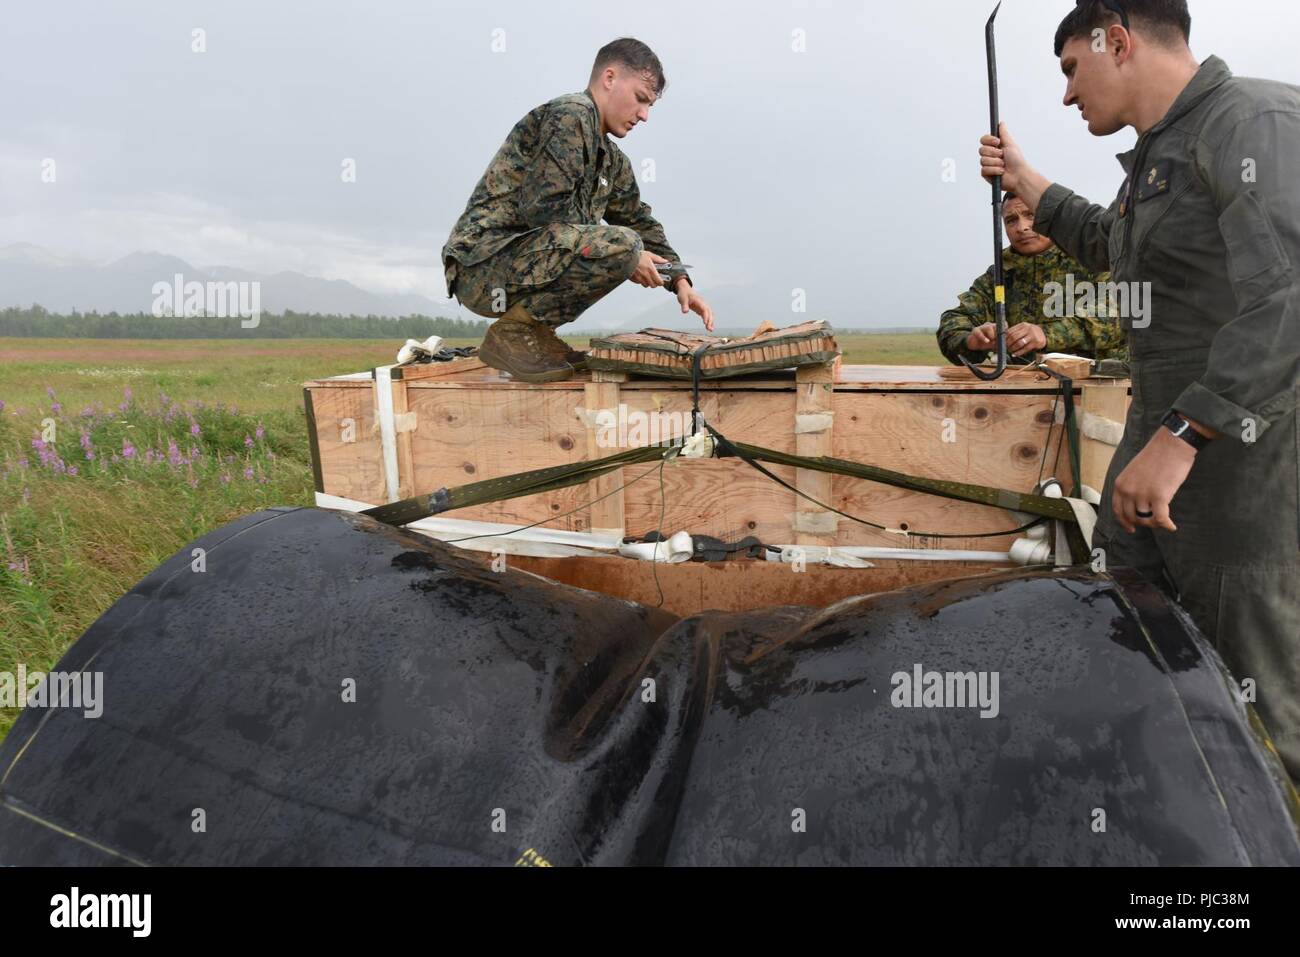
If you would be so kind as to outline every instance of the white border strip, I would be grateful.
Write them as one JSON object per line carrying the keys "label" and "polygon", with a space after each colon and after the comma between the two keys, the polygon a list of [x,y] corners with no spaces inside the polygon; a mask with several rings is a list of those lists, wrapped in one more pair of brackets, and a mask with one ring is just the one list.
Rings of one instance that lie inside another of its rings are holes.
{"label": "white border strip", "polygon": [[399,482],[396,443],[396,433],[393,404],[391,371],[393,365],[376,367],[374,371],[374,387],[382,450],[385,483],[388,503],[397,502],[399,495]]}
{"label": "white border strip", "polygon": [[[506,553],[542,557],[617,555],[622,536],[592,532],[576,532],[540,526],[517,532],[517,525],[436,517],[429,517],[402,526],[443,541],[476,536],[463,542],[454,542],[458,547],[481,551],[502,551]],[[317,492],[314,497],[318,507],[357,512],[372,508],[374,504]]]}
{"label": "white border strip", "polygon": [[[505,553],[541,557],[616,556],[623,539],[616,533],[566,531],[539,526],[518,532],[514,525],[457,519],[430,517],[402,526],[442,541],[477,536],[462,542],[451,542],[459,547],[479,551],[501,551]],[[792,561],[796,548],[802,550],[808,562],[844,567],[871,567],[869,559],[982,562],[1011,562],[1007,552],[916,549],[859,546],[841,546],[781,545],[782,556],[768,555],[771,561]],[[317,507],[356,512],[372,508],[374,504],[318,492],[314,496]]]}

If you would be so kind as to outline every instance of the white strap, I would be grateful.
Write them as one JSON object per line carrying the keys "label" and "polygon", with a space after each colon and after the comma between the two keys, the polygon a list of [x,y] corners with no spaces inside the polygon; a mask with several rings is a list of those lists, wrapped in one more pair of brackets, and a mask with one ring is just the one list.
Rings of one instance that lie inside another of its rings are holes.
{"label": "white strap", "polygon": [[393,366],[378,366],[374,371],[374,382],[377,416],[380,431],[387,502],[392,503],[399,499],[399,483],[396,441],[396,427],[393,408],[391,371]]}
{"label": "white strap", "polygon": [[1094,532],[1097,521],[1097,511],[1095,506],[1083,499],[1066,497],[1065,501],[1069,504],[1074,512],[1080,531],[1090,551],[1092,547]]}

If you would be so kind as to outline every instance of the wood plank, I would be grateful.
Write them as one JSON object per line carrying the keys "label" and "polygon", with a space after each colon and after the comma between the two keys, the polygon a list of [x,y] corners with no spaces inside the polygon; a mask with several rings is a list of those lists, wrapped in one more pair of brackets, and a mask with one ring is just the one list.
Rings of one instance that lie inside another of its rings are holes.
{"label": "wood plank", "polygon": [[[994,564],[879,560],[869,569],[846,569],[807,564],[803,572],[794,572],[791,565],[760,561],[692,562],[670,565],[601,557],[546,558],[510,555],[509,565],[567,584],[656,607],[684,616],[712,609],[741,611],[766,606],[793,605],[820,608],[849,597],[898,589],[911,584],[975,575],[1008,567]],[[486,562],[488,557],[469,554],[470,558]]]}
{"label": "wood plank", "polygon": [[[608,445],[608,429],[601,428],[597,416],[612,416],[617,422],[620,399],[620,388],[617,374],[596,377],[596,381],[587,384],[584,393],[586,404],[586,439],[587,459],[593,460],[617,453],[618,447]],[[624,483],[626,469],[616,469],[589,482],[592,503],[589,510],[589,525],[592,530],[612,532],[622,537],[625,533],[624,494],[620,487]]]}
{"label": "wood plank", "polygon": [[367,383],[362,382],[349,389],[311,388],[320,457],[323,491],[328,494],[379,504],[385,500],[382,467],[382,451],[374,414],[373,392]]}
{"label": "wood plank", "polygon": [[1128,380],[1091,380],[1083,384],[1082,395],[1077,413],[1080,425],[1080,470],[1082,483],[1102,492],[1108,470],[1117,446],[1083,434],[1083,424],[1088,416],[1095,416],[1102,420],[1123,424],[1126,420],[1131,398]]}
{"label": "wood plank", "polygon": [[[578,461],[586,458],[586,428],[574,412],[581,405],[572,394],[522,391],[418,389],[412,386],[409,401],[421,424],[411,441],[417,493]],[[589,491],[571,488],[457,511],[456,518],[523,523],[565,514],[589,499]],[[548,527],[587,531],[589,516],[579,513],[548,523]]]}
{"label": "wood plank", "polygon": [[[802,416],[833,420],[834,369],[829,364],[800,367],[796,374],[796,417]],[[824,546],[834,544],[838,527],[838,515],[799,495],[795,495],[794,543]],[[832,474],[805,469],[796,469],[794,483],[799,492],[817,501],[832,505]],[[796,454],[807,457],[833,456],[833,427],[828,424],[819,431],[797,430],[795,436]]]}
{"label": "wood plank", "polygon": [[[398,469],[398,499],[404,499],[417,494],[414,484],[414,468],[411,448],[413,431],[400,429],[395,434],[395,447]],[[407,386],[405,380],[395,379],[390,384],[395,424],[401,422],[408,412]],[[416,418],[418,429],[418,416]]]}

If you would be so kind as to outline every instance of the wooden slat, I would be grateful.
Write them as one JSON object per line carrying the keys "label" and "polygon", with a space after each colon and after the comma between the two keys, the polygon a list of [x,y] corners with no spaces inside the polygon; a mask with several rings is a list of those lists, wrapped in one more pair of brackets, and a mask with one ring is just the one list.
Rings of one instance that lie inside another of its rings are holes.
{"label": "wooden slat", "polygon": [[[796,375],[796,417],[832,413],[829,417],[833,422],[833,369],[828,365],[811,365],[798,368]],[[838,515],[801,496],[795,496],[795,544],[833,545],[838,527]],[[798,468],[795,472],[795,486],[802,494],[832,506],[832,474]],[[795,435],[797,455],[809,457],[833,455],[833,428],[828,425],[824,430],[815,432],[800,431]]]}
{"label": "wooden slat", "polygon": [[[1056,382],[945,383],[934,369],[841,366],[836,374],[830,409],[835,414],[829,454],[903,472],[1025,491],[1035,484],[1049,433]],[[687,425],[691,394],[689,382],[634,378],[622,383],[601,382],[605,375],[582,375],[566,382],[531,385],[507,380],[490,369],[455,378],[435,377],[406,382],[407,408],[416,414],[419,429],[409,434],[413,494],[607,454],[618,449],[594,448],[583,410],[606,403],[625,404],[630,411],[665,416],[676,412]],[[664,468],[668,507],[663,531],[686,530],[731,539],[751,533],[771,543],[794,543],[797,497],[736,459],[683,461]],[[362,379],[310,383],[325,492],[379,504],[383,499],[383,481],[371,381]],[[783,451],[808,453],[816,446],[793,432],[797,413],[816,414],[814,405],[798,391],[814,373],[809,370],[799,382],[794,374],[710,381],[701,386],[701,408],[706,419],[728,437]],[[885,525],[932,532],[975,533],[1011,528],[1009,512],[832,476],[827,494],[808,492],[840,509]],[[523,524],[578,510],[548,527],[587,531],[594,521],[618,522],[588,505],[599,490],[585,486],[455,512],[451,517]],[[661,525],[659,479],[652,475],[624,490],[621,526],[627,534],[641,534]],[[907,545],[905,541],[840,517],[833,544]],[[1065,474],[1068,467],[1059,425],[1053,432],[1044,474]],[[1006,548],[1009,539],[928,541],[934,547]],[[342,443],[339,430],[345,417],[354,420],[353,443]],[[606,489],[634,477],[649,466],[629,466]],[[788,481],[800,485],[794,468],[771,467]],[[952,419],[954,442],[943,442],[944,419]],[[1110,387],[1127,396],[1126,381]]]}
{"label": "wooden slat", "polygon": [[[626,469],[617,469],[588,483],[591,496],[589,523],[593,530],[625,534],[624,494],[620,487],[625,480]],[[620,396],[619,382],[615,381],[594,381],[586,385],[585,396],[588,419],[586,427],[586,448],[589,461],[616,453],[618,448],[602,446],[601,442],[607,439],[606,430],[598,429],[592,417],[604,410],[612,414],[617,419]]]}
{"label": "wooden slat", "polygon": [[1115,447],[1082,434],[1082,427],[1085,416],[1092,415],[1121,424],[1126,421],[1131,400],[1128,380],[1093,380],[1084,383],[1077,413],[1081,429],[1080,454],[1081,482],[1101,492],[1103,488],[1109,466],[1115,451]]}

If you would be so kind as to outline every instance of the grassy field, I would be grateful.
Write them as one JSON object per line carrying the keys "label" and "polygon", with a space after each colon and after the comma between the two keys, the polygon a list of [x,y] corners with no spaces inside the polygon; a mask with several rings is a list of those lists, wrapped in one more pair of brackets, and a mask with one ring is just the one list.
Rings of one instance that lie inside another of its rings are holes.
{"label": "grassy field", "polygon": [[[300,384],[306,380],[362,370],[392,361],[396,344],[390,340],[109,340],[0,338],[0,672],[49,670],[74,640],[106,609],[153,568],[186,543],[239,516],[274,504],[311,505],[313,490]],[[838,335],[847,363],[932,364],[942,362],[930,333]],[[17,709],[0,709],[0,739],[18,716]]]}

